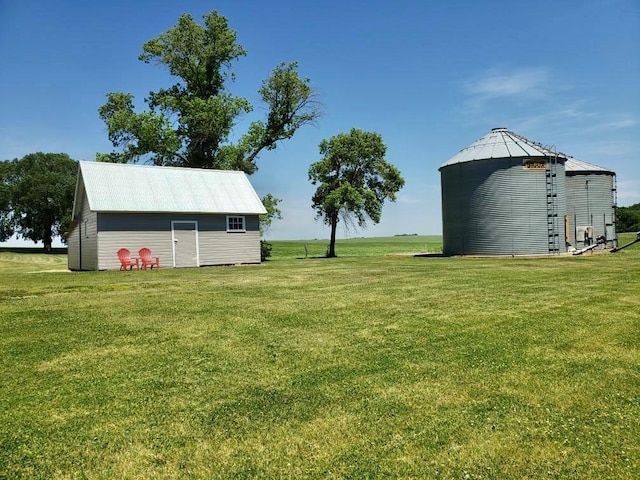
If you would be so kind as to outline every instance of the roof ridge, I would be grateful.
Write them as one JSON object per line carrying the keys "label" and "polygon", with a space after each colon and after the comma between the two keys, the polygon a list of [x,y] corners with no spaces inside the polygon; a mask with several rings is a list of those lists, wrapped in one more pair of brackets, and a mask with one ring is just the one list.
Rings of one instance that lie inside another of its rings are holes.
{"label": "roof ridge", "polygon": [[161,169],[167,169],[187,171],[201,171],[225,173],[242,174],[247,175],[245,171],[239,170],[213,169],[200,167],[190,167],[155,165],[148,164],[107,162],[87,160],[81,160],[79,164],[88,164],[104,166],[124,168],[133,168],[138,167],[138,168]]}

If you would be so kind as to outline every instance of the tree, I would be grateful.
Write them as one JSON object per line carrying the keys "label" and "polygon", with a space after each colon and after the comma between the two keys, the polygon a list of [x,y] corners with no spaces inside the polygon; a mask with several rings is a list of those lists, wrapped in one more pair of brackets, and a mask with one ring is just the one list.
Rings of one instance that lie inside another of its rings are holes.
{"label": "tree", "polygon": [[374,132],[366,132],[354,128],[348,133],[340,134],[320,143],[319,148],[323,158],[309,167],[309,178],[313,185],[320,184],[312,198],[312,206],[317,212],[317,219],[322,218],[332,229],[327,257],[336,257],[335,248],[336,228],[340,218],[344,221],[355,220],[360,227],[365,227],[368,219],[377,224],[380,220],[382,207],[386,198],[395,202],[395,195],[404,185],[404,180],[397,168],[385,160],[386,147],[380,135]]}
{"label": "tree", "polygon": [[149,110],[137,114],[134,108],[133,95],[126,93],[109,93],[105,104],[99,108],[99,114],[106,124],[110,141],[116,150],[108,154],[97,154],[97,160],[119,162],[136,162],[143,159],[158,165],[240,170],[250,174],[257,170],[256,160],[262,151],[274,149],[280,141],[291,138],[299,127],[315,121],[321,115],[315,93],[307,80],[299,76],[296,63],[280,63],[258,91],[269,109],[265,119],[253,121],[235,144],[229,138],[239,116],[252,111],[252,105],[246,99],[232,95],[226,85],[236,79],[231,64],[247,52],[236,40],[236,32],[230,29],[226,18],[213,11],[204,15],[204,25],[197,24],[189,14],[183,14],[176,25],[157,37],[145,43],[139,59],[145,62],[163,65],[178,81],[174,85],[151,92],[145,100]]}
{"label": "tree", "polygon": [[13,226],[12,205],[11,201],[12,197],[12,186],[15,181],[13,171],[14,163],[9,161],[2,161],[0,164],[0,241],[5,241],[13,235]]}
{"label": "tree", "polygon": [[278,206],[281,201],[282,200],[275,197],[271,194],[266,194],[261,200],[267,212],[266,214],[260,215],[260,231],[261,235],[264,235],[272,223],[273,219],[282,219],[282,213]]}
{"label": "tree", "polygon": [[72,211],[78,164],[67,155],[62,153],[38,153],[26,155],[23,159],[0,162],[0,241],[5,241],[13,235],[37,242],[42,241],[46,252],[51,252],[53,237],[62,235],[70,224]]}
{"label": "tree", "polygon": [[640,231],[640,203],[639,203],[626,207],[618,207],[616,211],[616,228],[617,232],[636,232]]}
{"label": "tree", "polygon": [[[266,232],[271,225],[274,219],[282,219],[282,214],[277,205],[282,201],[271,194],[266,194],[261,200],[266,210],[266,214],[262,214],[259,218],[260,222],[260,232],[261,236],[264,236]],[[272,245],[263,238],[260,243],[261,247],[261,260],[264,261],[268,259],[271,255]]]}

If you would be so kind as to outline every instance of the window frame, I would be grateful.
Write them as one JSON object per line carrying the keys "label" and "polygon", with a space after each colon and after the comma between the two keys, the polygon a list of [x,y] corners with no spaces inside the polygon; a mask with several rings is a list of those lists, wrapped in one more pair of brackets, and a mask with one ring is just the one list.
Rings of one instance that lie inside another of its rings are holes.
{"label": "window frame", "polygon": [[[227,233],[246,233],[246,219],[244,215],[226,215],[226,229]],[[241,224],[241,228],[232,228],[231,222],[232,220],[236,222],[240,219]]]}

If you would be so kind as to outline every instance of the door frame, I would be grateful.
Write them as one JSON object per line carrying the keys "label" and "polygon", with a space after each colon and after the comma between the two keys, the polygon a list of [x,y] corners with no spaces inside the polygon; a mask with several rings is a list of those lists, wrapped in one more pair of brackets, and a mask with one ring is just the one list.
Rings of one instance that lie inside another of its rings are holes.
{"label": "door frame", "polygon": [[197,220],[171,220],[172,245],[173,267],[176,268],[176,246],[177,240],[175,234],[175,228],[174,228],[176,224],[190,224],[194,225],[195,235],[196,259],[196,266],[199,267],[200,265],[199,250],[199,228]]}

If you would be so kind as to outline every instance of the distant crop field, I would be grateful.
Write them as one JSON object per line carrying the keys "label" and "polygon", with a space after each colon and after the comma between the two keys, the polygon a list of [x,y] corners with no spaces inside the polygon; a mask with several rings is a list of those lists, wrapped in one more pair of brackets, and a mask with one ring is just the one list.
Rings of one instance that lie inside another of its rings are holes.
{"label": "distant crop field", "polygon": [[[619,252],[543,258],[449,258],[413,255],[439,252],[439,237],[407,237],[339,241],[336,259],[321,259],[327,241],[273,242],[273,260],[260,265],[132,272],[67,272],[66,256],[0,251],[0,479],[359,478],[532,479],[640,479],[640,243]],[[621,237],[621,245],[635,236]]]}
{"label": "distant crop field", "polygon": [[[339,257],[368,256],[403,254],[442,253],[442,236],[399,235],[391,237],[355,238],[336,240],[336,252]],[[296,258],[322,257],[326,256],[329,241],[325,239],[321,240],[271,241],[273,247],[272,256],[273,260]]]}

